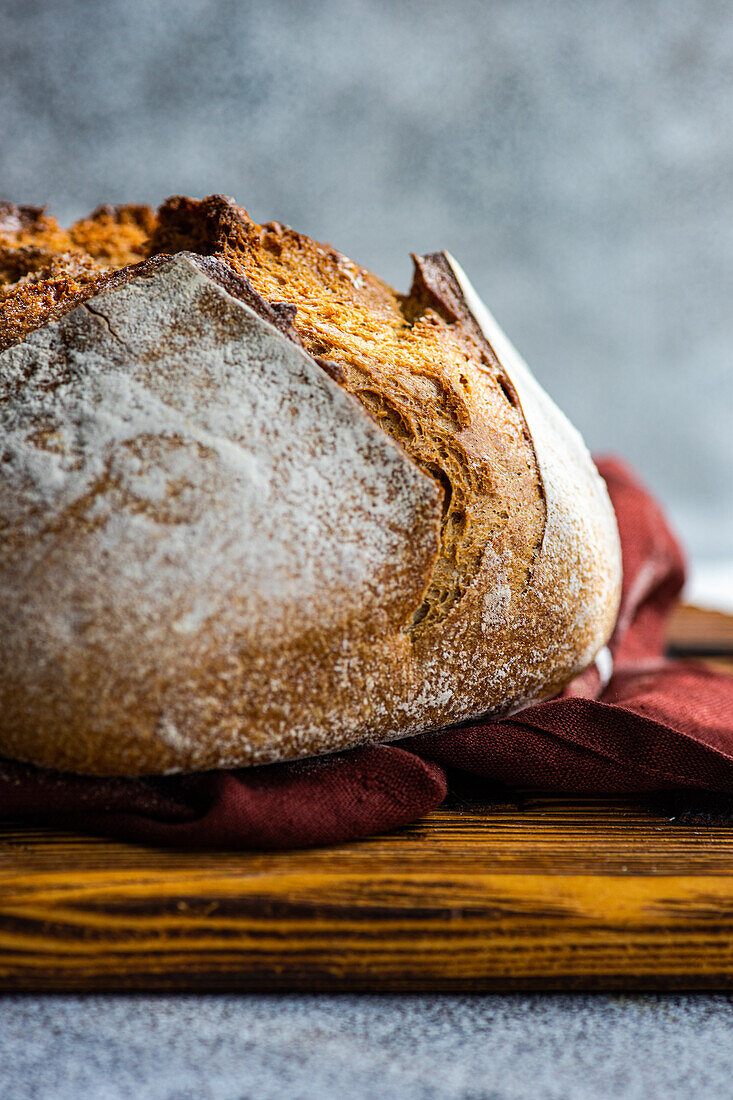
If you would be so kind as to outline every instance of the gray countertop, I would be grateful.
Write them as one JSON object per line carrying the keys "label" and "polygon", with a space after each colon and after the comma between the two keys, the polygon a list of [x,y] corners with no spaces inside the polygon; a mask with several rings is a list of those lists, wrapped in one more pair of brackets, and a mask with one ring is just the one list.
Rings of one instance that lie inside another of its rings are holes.
{"label": "gray countertop", "polygon": [[0,999],[0,1097],[4,1100],[240,1100],[251,1098],[394,1100],[473,1100],[639,1098],[733,1097],[733,1000],[726,996],[311,996],[171,996],[9,997]]}

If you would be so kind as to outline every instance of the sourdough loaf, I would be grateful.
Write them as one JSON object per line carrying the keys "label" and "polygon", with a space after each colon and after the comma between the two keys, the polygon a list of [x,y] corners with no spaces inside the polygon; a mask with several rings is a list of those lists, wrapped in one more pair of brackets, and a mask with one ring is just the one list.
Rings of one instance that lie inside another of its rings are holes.
{"label": "sourdough loaf", "polygon": [[614,515],[603,484],[578,434],[543,392],[448,253],[417,257],[411,293],[402,296],[338,252],[277,223],[259,226],[228,198],[171,199],[156,214],[139,207],[103,208],[66,232],[37,208],[0,207],[0,639],[0,753],[36,764],[94,774],[145,774],[266,763],[427,731],[483,714],[503,715],[553,694],[593,660],[613,629],[620,589],[620,555]]}

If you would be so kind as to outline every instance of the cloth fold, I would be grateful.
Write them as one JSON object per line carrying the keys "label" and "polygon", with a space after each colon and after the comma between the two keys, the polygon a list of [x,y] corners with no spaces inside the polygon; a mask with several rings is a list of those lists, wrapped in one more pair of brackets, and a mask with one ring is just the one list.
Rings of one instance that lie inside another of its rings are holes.
{"label": "cloth fold", "polygon": [[617,514],[623,554],[624,576],[619,620],[609,646],[614,672],[605,686],[595,665],[579,676],[557,697],[498,722],[485,720],[384,745],[372,745],[329,756],[263,767],[152,779],[96,779],[49,772],[0,759],[0,818],[40,816],[75,829],[140,842],[189,848],[281,849],[333,844],[391,829],[416,819],[445,800],[451,776],[468,773],[482,778],[493,793],[498,785],[562,794],[618,794],[681,790],[733,795],[733,679],[692,662],[664,660],[666,624],[684,583],[684,557],[658,505],[623,463],[608,458],[597,462]]}

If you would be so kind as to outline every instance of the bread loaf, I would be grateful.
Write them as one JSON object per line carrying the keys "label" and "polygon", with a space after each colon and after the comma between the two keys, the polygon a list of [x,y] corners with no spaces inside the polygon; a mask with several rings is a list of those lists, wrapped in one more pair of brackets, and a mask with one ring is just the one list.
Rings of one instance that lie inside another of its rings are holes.
{"label": "bread loaf", "polygon": [[49,767],[91,774],[136,775],[262,764],[430,730],[480,715],[503,715],[553,694],[594,659],[614,628],[620,588],[620,554],[614,515],[604,487],[578,434],[543,392],[448,253],[416,257],[412,290],[401,296],[348,258],[277,223],[259,226],[229,200],[217,195],[205,200],[171,199],[155,214],[142,208],[104,208],[66,232],[35,208],[0,207],[0,626],[0,754]]}

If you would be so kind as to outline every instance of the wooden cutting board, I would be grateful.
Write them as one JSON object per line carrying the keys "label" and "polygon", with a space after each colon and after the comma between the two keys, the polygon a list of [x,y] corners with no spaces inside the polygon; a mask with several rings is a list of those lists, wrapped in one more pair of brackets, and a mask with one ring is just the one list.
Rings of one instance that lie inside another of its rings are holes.
{"label": "wooden cutting board", "polygon": [[[733,824],[682,824],[658,801],[519,798],[516,803],[483,805],[465,797],[392,834],[334,848],[290,853],[192,853],[158,850],[28,826],[0,825],[0,991],[232,990],[371,991],[650,990],[733,989]],[[684,608],[675,620],[670,641],[678,652],[696,650],[733,672],[733,618]]]}

